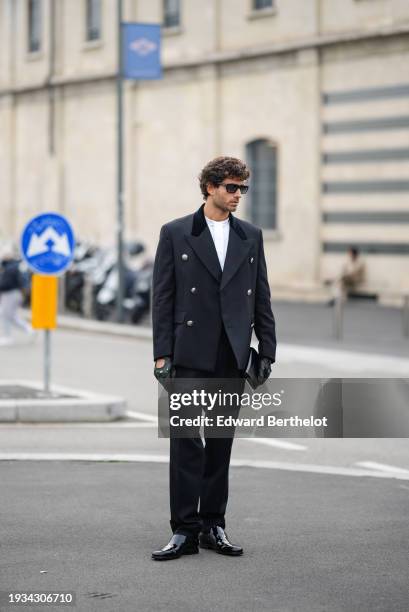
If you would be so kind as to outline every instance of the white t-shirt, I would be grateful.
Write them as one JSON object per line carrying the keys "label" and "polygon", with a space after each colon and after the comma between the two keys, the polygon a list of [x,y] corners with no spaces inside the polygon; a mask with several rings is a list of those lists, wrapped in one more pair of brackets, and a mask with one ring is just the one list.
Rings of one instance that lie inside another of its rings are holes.
{"label": "white t-shirt", "polygon": [[226,255],[229,237],[229,231],[230,227],[229,218],[222,221],[215,221],[205,216],[206,221],[213,239],[220,264],[222,271],[224,266]]}

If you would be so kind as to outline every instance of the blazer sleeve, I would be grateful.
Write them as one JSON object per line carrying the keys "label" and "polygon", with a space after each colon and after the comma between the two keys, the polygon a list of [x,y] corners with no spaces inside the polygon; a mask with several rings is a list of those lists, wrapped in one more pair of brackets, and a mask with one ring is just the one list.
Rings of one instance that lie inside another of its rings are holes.
{"label": "blazer sleeve", "polygon": [[271,300],[270,289],[268,281],[266,261],[265,258],[262,232],[260,231],[258,267],[256,283],[255,310],[254,330],[259,342],[258,349],[259,354],[264,357],[268,357],[275,362],[276,350],[276,344],[275,321],[271,306]]}
{"label": "blazer sleeve", "polygon": [[173,352],[173,326],[175,291],[175,281],[174,258],[172,243],[166,225],[161,228],[160,236],[155,258],[153,274],[152,295],[152,310],[153,344],[154,360],[167,356],[172,356]]}

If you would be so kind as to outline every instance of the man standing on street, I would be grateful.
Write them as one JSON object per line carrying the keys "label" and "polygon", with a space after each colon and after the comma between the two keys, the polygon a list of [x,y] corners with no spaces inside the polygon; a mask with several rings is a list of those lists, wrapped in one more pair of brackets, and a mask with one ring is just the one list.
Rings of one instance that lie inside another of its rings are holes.
{"label": "man standing on street", "polygon": [[[205,202],[196,212],[168,223],[162,227],[155,260],[153,283],[153,341],[156,379],[165,383],[167,378],[195,378],[242,379],[248,362],[253,327],[259,342],[258,382],[262,384],[269,377],[276,350],[275,323],[272,311],[261,230],[233,216],[241,197],[248,189],[246,182],[251,174],[243,161],[231,157],[219,157],[206,164],[199,177],[200,186]],[[151,554],[154,560],[168,560],[198,552],[198,546],[231,556],[243,554],[243,548],[230,543],[225,532],[225,513],[228,496],[228,474],[233,438],[206,438],[204,447],[200,436],[192,438],[170,438],[170,501],[172,537],[166,547]]]}

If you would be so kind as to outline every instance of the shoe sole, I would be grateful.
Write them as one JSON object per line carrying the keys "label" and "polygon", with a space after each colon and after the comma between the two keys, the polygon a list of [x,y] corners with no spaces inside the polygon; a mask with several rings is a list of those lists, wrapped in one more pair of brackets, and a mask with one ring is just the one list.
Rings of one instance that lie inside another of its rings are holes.
{"label": "shoe sole", "polygon": [[241,556],[243,553],[243,551],[231,553],[232,552],[226,553],[219,549],[209,545],[200,543],[199,547],[203,549],[212,550],[217,553],[226,556]]}
{"label": "shoe sole", "polygon": [[188,549],[180,554],[168,557],[154,557],[152,554],[152,560],[159,561],[168,561],[178,559],[183,556],[186,555],[190,555],[197,554],[199,553],[199,549]]}

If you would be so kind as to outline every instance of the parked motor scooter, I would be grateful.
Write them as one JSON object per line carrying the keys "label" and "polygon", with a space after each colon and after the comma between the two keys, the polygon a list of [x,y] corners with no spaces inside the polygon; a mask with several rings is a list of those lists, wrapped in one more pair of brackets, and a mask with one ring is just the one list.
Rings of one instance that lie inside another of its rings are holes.
{"label": "parked motor scooter", "polygon": [[84,314],[83,309],[83,295],[85,276],[92,269],[99,266],[98,260],[100,256],[101,250],[91,244],[84,242],[77,242],[74,252],[74,257],[72,265],[67,271],[65,275],[65,307],[69,310],[78,313]]}
{"label": "parked motor scooter", "polygon": [[97,296],[115,265],[116,261],[116,250],[110,247],[108,248],[92,247],[92,253],[85,252],[83,248],[77,252],[74,262],[68,273],[66,283],[66,307],[87,317],[92,318],[96,316],[97,304]]}
{"label": "parked motor scooter", "polygon": [[[125,320],[129,322],[137,322],[149,308],[149,298],[145,297],[147,292],[149,297],[150,285],[147,290],[147,283],[149,284],[149,274],[147,270],[148,262],[145,257],[144,253],[145,249],[142,243],[136,242],[126,243],[124,258],[124,289],[123,308]],[[95,311],[97,319],[102,320],[115,320],[119,280],[117,263],[115,264],[107,276],[104,283],[96,294]]]}
{"label": "parked motor scooter", "polygon": [[153,270],[153,261],[147,260],[144,265],[139,271],[133,287],[133,295],[127,306],[130,322],[137,324],[150,312],[151,304],[151,293]]}

